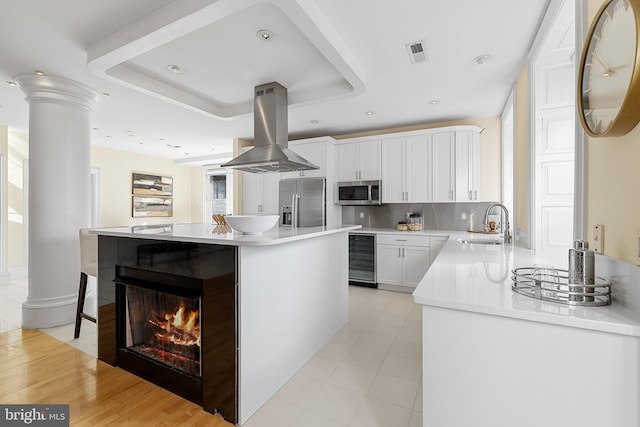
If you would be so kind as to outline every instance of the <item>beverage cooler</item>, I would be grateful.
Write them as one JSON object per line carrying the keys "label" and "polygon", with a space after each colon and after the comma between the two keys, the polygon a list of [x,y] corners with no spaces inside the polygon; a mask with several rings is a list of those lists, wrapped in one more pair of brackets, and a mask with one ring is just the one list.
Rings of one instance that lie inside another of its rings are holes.
{"label": "beverage cooler", "polygon": [[375,234],[369,234],[349,233],[349,284],[354,285],[377,288],[376,271],[376,247]]}

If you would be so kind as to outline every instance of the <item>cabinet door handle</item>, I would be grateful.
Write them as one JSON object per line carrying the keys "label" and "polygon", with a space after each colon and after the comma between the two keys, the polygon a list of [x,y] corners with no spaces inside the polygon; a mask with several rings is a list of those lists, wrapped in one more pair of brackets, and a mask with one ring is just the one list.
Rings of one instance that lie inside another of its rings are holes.
{"label": "cabinet door handle", "polygon": [[402,248],[402,258],[406,257],[405,256],[405,248]]}
{"label": "cabinet door handle", "polygon": [[477,200],[478,198],[478,191],[476,190],[474,190],[474,200]]}
{"label": "cabinet door handle", "polygon": [[399,247],[398,250],[398,257],[401,258],[401,249],[403,249]]}
{"label": "cabinet door handle", "polygon": [[454,198],[454,194],[453,190],[450,190],[450,200],[453,200]]}
{"label": "cabinet door handle", "polygon": [[470,189],[468,196],[469,200],[473,200],[473,196],[472,193],[473,193]]}
{"label": "cabinet door handle", "polygon": [[405,242],[408,240],[406,239],[396,239],[396,241],[401,242]]}

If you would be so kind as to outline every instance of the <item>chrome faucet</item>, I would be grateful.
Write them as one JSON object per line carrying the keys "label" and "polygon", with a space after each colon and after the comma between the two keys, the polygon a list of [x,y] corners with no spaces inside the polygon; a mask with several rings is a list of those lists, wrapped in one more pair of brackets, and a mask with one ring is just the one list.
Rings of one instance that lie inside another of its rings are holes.
{"label": "chrome faucet", "polygon": [[489,221],[488,218],[491,209],[495,207],[499,207],[503,209],[505,216],[505,220],[506,224],[501,224],[501,230],[503,234],[502,237],[504,243],[511,243],[512,239],[510,229],[509,216],[508,209],[503,205],[499,203],[492,203],[487,209],[485,215],[484,221],[484,225],[487,226]]}

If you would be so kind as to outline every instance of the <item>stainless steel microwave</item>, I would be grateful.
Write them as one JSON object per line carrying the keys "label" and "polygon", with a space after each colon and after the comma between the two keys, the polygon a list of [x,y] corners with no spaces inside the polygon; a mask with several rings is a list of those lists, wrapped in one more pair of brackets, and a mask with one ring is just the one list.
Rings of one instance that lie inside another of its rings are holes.
{"label": "stainless steel microwave", "polygon": [[338,182],[336,185],[336,204],[343,205],[378,205],[382,204],[381,199],[381,180],[372,180],[370,181],[358,181]]}

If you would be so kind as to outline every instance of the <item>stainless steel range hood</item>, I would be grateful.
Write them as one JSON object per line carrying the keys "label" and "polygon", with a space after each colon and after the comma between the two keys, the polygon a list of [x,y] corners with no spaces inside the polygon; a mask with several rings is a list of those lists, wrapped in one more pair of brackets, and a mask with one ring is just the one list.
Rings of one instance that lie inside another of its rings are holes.
{"label": "stainless steel range hood", "polygon": [[296,171],[318,169],[318,167],[295,153],[288,148],[288,118],[287,89],[277,82],[273,82],[255,87],[254,106],[254,147],[230,161],[220,166],[255,173]]}

